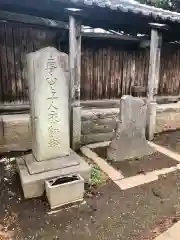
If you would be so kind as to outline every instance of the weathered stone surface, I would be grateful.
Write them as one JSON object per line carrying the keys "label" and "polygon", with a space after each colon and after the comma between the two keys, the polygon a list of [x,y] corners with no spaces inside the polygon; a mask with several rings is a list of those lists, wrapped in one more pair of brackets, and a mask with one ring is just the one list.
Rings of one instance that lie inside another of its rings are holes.
{"label": "weathered stone surface", "polygon": [[105,122],[107,123],[102,124],[97,120],[98,121],[94,121],[90,122],[92,121],[88,122],[90,121],[85,121],[82,126],[82,134],[84,135],[94,133],[105,133],[112,132],[116,127],[116,120],[110,120]]}
{"label": "weathered stone surface", "polygon": [[157,106],[158,108],[157,107],[156,125],[156,133],[159,133],[164,131],[173,130],[180,128],[180,104],[165,104],[163,105]]}
{"label": "weathered stone surface", "polygon": [[154,149],[149,146],[145,138],[146,117],[146,113],[147,107],[143,100],[139,98],[135,98],[131,96],[122,96],[120,104],[120,120],[117,124],[117,128],[115,136],[110,145],[107,151],[108,160],[115,161],[121,161],[127,159],[137,157],[141,157],[153,153]]}
{"label": "weathered stone surface", "polygon": [[146,134],[146,138],[151,141],[153,140],[155,132],[156,122],[156,115],[157,103],[155,102],[151,102],[148,104],[147,111],[147,119]]}
{"label": "weathered stone surface", "polygon": [[[83,200],[84,190],[84,180],[80,175],[76,175],[77,177],[77,179],[73,181],[70,181],[65,183],[53,185],[52,184],[57,181],[55,180],[59,180],[62,178],[55,178],[50,180],[46,180],[45,183],[46,194],[50,205],[51,209],[55,208],[68,204]],[[72,178],[71,174],[70,176],[67,176],[68,179],[68,177]]]}
{"label": "weathered stone surface", "polygon": [[[37,161],[42,161],[60,157],[61,156],[69,155],[69,117],[68,98],[69,94],[68,89],[68,81],[65,76],[65,72],[61,67],[67,68],[67,63],[63,60],[69,57],[63,53],[63,55],[56,49],[52,47],[47,47],[36,52],[28,54],[27,59],[27,76],[29,84],[30,99],[31,105],[31,115],[32,137],[32,147],[33,153]],[[65,64],[62,66],[63,62]]]}
{"label": "weathered stone surface", "polygon": [[2,115],[2,120],[1,124],[3,135],[3,140],[1,140],[1,144],[0,149],[1,152],[6,151],[4,152],[13,151],[25,151],[31,149],[31,128],[28,114],[18,114],[16,115]]}
{"label": "weathered stone surface", "polygon": [[[32,148],[31,145],[31,126],[29,114],[17,114],[13,115],[1,115],[2,119],[2,128],[3,134],[2,138],[0,142],[0,153],[11,151],[25,151]],[[180,128],[180,104],[176,103],[177,104],[169,104],[157,105],[156,127],[155,131],[157,133],[169,130]],[[112,141],[112,138],[109,139],[108,133],[103,133],[101,126],[106,125],[110,129],[112,125],[116,125],[116,121],[114,118],[110,118],[100,119],[98,118],[94,120],[89,119],[85,120],[81,117],[82,123],[82,130],[81,135],[82,133],[81,139],[86,140],[86,144],[91,143],[94,138],[96,143],[98,138],[103,141],[107,139]],[[118,112],[116,108],[112,113],[112,116],[116,115],[118,118]],[[97,134],[100,134],[100,137],[95,138]],[[84,113],[84,110],[81,111],[82,117]],[[90,134],[90,138],[85,137]],[[92,132],[89,131],[91,126]],[[111,134],[112,137],[115,135]],[[104,135],[104,140],[102,140]],[[90,139],[90,142],[87,141]],[[112,131],[109,132],[112,133]]]}
{"label": "weathered stone surface", "polygon": [[73,150],[78,150],[80,148],[81,142],[81,107],[73,107],[72,112],[73,119],[72,134],[72,146]]}
{"label": "weathered stone surface", "polygon": [[[25,198],[29,198],[41,196],[44,191],[45,180],[70,174],[81,174],[88,180],[90,176],[90,167],[80,156],[70,149],[69,122],[69,85],[67,77],[67,71],[68,67],[67,60],[68,59],[67,55],[51,47],[47,47],[36,52],[28,54],[27,59],[27,77],[29,85],[31,112],[31,121],[32,149],[33,153],[25,156],[17,160],[18,169]],[[81,110],[79,107],[77,111],[73,111],[73,117],[77,119],[79,125],[77,126],[78,134],[73,132],[73,136],[76,135],[81,134]]]}
{"label": "weathered stone surface", "polygon": [[119,109],[117,108],[114,108],[110,109],[87,109],[83,110],[82,117],[82,121],[91,120],[104,119],[109,118],[113,119],[112,118],[116,119],[117,117],[117,113],[118,115]]}
{"label": "weathered stone surface", "polygon": [[79,157],[74,151],[70,150],[70,155],[61,157],[55,159],[51,159],[47,161],[42,161],[40,162],[36,161],[36,160],[32,154],[26,154],[24,158],[26,165],[28,168],[30,174],[35,174],[50,171],[58,169],[67,168],[67,167],[79,165]]}
{"label": "weathered stone surface", "polygon": [[99,142],[108,141],[112,140],[115,134],[115,132],[109,132],[107,133],[103,133],[93,134],[83,135],[81,138],[81,140],[82,144],[86,144]]}

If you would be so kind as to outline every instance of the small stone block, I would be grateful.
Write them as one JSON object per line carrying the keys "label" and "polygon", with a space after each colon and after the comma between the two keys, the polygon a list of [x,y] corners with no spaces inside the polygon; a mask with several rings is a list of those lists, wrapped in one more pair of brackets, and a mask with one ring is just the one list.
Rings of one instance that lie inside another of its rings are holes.
{"label": "small stone block", "polygon": [[121,180],[119,180],[113,181],[123,190],[125,190],[131,188],[147,183],[155,181],[159,180],[158,179],[158,175],[152,172],[151,173],[144,175],[139,175],[131,177],[125,178]]}
{"label": "small stone block", "polygon": [[59,177],[53,179],[47,180],[45,181],[45,185],[46,193],[51,209],[52,209],[68,204],[83,200],[84,190],[84,179],[79,175],[71,175],[67,176]]}

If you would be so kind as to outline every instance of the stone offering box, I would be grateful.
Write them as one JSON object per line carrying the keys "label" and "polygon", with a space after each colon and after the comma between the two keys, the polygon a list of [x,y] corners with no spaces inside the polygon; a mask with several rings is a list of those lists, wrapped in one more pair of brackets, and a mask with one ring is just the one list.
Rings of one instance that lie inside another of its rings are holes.
{"label": "stone offering box", "polygon": [[79,175],[69,175],[67,176],[57,177],[53,179],[47,180],[45,182],[46,195],[48,199],[51,209],[52,209],[68,204],[76,202],[81,201],[83,200],[84,190],[84,179]]}

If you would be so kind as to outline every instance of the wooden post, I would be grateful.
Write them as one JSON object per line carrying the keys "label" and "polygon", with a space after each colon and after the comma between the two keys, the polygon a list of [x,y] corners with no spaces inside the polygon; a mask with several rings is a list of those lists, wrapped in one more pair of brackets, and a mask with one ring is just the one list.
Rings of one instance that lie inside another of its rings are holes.
{"label": "wooden post", "polygon": [[161,31],[160,29],[166,25],[155,24],[151,24],[152,29],[151,30],[151,34],[150,53],[149,70],[148,81],[147,102],[148,103],[147,110],[147,136],[148,140],[152,140],[154,137],[155,128],[156,124],[156,109],[157,105],[156,104],[155,95],[157,95],[158,91],[159,80],[160,64],[160,58],[162,39]]}
{"label": "wooden post", "polygon": [[70,121],[71,143],[71,147],[75,150],[76,150],[80,147],[81,133],[81,117],[80,96],[80,91],[81,69],[81,25],[75,20],[74,16],[70,16],[69,19],[69,60],[70,82],[70,92],[69,96],[70,102]]}
{"label": "wooden post", "polygon": [[80,93],[81,87],[80,89],[81,81],[81,26],[78,22],[77,27],[77,36],[76,34],[77,42],[77,58],[76,65],[77,63],[76,70],[76,75],[75,92],[76,93],[75,96],[76,106],[80,107]]}
{"label": "wooden post", "polygon": [[70,82],[70,89],[69,87],[70,94],[69,92],[70,108],[74,102],[75,98],[74,86],[75,80],[75,73],[76,55],[76,33],[75,18],[72,16],[70,16],[69,19],[69,64]]}
{"label": "wooden post", "polygon": [[161,34],[159,30],[159,29],[152,28],[151,33],[150,53],[149,69],[148,84],[148,102],[154,101],[154,95],[157,94],[159,81],[159,77],[160,61],[160,55],[162,38]]}

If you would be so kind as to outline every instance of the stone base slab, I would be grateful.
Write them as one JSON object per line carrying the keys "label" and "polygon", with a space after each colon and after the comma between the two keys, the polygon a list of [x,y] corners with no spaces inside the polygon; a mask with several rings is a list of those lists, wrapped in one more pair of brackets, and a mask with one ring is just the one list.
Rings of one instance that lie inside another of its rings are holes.
{"label": "stone base slab", "polygon": [[28,170],[30,174],[36,174],[54,170],[58,169],[67,168],[67,167],[79,165],[79,155],[75,153],[75,152],[71,150],[69,156],[65,156],[50,160],[42,161],[40,162],[36,161],[35,157],[31,154],[25,155],[24,159],[27,166]]}
{"label": "stone base slab", "polygon": [[88,182],[90,178],[90,166],[85,162],[83,158],[79,157],[79,165],[68,167],[50,171],[45,172],[31,175],[29,172],[23,157],[21,157],[16,159],[19,172],[24,195],[25,198],[32,198],[41,196],[44,192],[45,188],[45,180],[61,176],[73,174],[78,174],[82,176],[84,178],[85,182]]}

